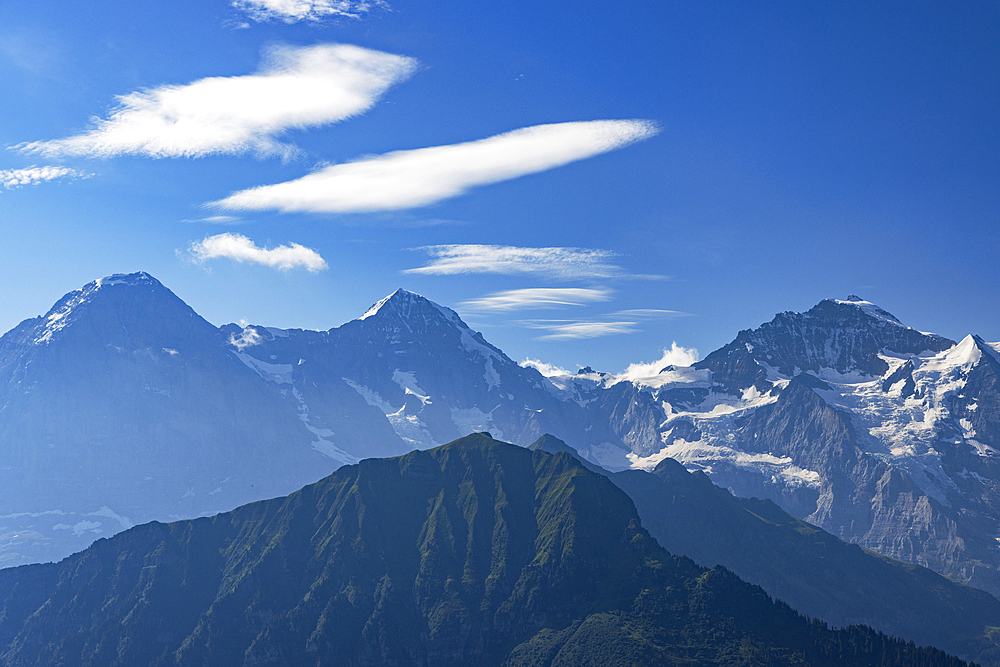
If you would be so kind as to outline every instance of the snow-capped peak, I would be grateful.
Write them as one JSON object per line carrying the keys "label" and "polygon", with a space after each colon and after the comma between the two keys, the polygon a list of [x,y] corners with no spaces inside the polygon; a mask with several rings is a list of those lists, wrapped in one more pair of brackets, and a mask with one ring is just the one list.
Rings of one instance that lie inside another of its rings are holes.
{"label": "snow-capped peak", "polygon": [[94,290],[103,287],[115,285],[127,285],[131,286],[140,285],[161,285],[161,283],[149,274],[143,271],[139,271],[131,274],[114,274],[99,279],[87,285],[84,289],[93,286]]}
{"label": "snow-capped peak", "polygon": [[481,334],[472,330],[455,311],[437,304],[423,296],[401,288],[376,303],[361,317],[354,322],[366,322],[365,327],[386,328],[389,333],[386,340],[393,345],[397,345],[408,339],[417,339],[426,343],[432,340],[444,340],[457,341],[462,349],[481,358],[485,366],[486,381],[491,387],[500,385],[498,367],[493,364],[514,365],[500,350],[487,343]]}
{"label": "snow-capped peak", "polygon": [[34,339],[35,344],[49,343],[57,332],[64,328],[72,321],[74,313],[83,305],[89,302],[100,289],[115,285],[137,286],[141,285],[158,286],[162,287],[161,283],[147,273],[141,271],[130,274],[114,274],[93,281],[66,295],[46,314],[42,329]]}
{"label": "snow-capped peak", "polygon": [[987,355],[995,360],[1000,362],[1000,343],[988,343],[981,338],[970,333],[954,346],[945,352],[941,358],[941,363],[948,366],[970,368],[979,363],[983,356]]}
{"label": "snow-capped peak", "polygon": [[946,359],[954,365],[971,366],[977,364],[982,357],[982,351],[977,343],[976,338],[971,334],[969,334],[946,354]]}
{"label": "snow-capped peak", "polygon": [[410,320],[416,315],[422,315],[425,321],[429,314],[432,318],[436,315],[442,317],[450,323],[461,329],[467,329],[468,327],[453,310],[439,305],[419,294],[400,288],[371,306],[357,321],[363,321],[378,315],[394,315],[405,320]]}
{"label": "snow-capped peak", "polygon": [[982,358],[983,350],[975,336],[969,334],[958,343],[947,350],[937,355],[921,366],[921,370],[943,372],[951,369],[960,368],[967,370],[978,364]]}
{"label": "snow-capped peak", "polygon": [[424,299],[421,295],[399,288],[380,300],[370,307],[362,316],[357,319],[361,320],[365,320],[375,315],[388,303],[393,300],[401,300],[406,299],[410,300],[414,297]]}
{"label": "snow-capped peak", "polygon": [[836,304],[853,306],[858,308],[867,315],[877,320],[899,326],[905,326],[894,316],[870,301],[865,300],[851,293],[845,300],[833,300]]}

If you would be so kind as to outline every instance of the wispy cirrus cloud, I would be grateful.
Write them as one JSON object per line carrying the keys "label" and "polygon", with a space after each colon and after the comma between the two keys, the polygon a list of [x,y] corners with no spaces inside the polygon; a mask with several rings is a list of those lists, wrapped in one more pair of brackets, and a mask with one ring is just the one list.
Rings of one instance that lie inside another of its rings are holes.
{"label": "wispy cirrus cloud", "polygon": [[527,320],[520,323],[530,328],[545,330],[550,332],[537,338],[540,340],[559,340],[582,339],[601,337],[609,335],[635,333],[639,331],[636,327],[637,323],[633,321],[582,321],[560,320]]}
{"label": "wispy cirrus cloud", "polygon": [[238,224],[243,221],[239,217],[224,215],[217,215],[200,218],[180,220],[181,222],[196,223],[204,223],[216,225],[233,225]]}
{"label": "wispy cirrus cloud", "polygon": [[688,315],[679,311],[656,309],[633,309],[609,313],[594,319],[586,320],[542,319],[521,320],[513,323],[528,328],[544,330],[550,332],[539,337],[538,340],[563,340],[592,338],[618,334],[636,333],[640,331],[639,324],[641,320],[664,319]]}
{"label": "wispy cirrus cloud", "polygon": [[548,308],[563,306],[578,306],[590,303],[609,301],[612,291],[608,289],[580,288],[528,288],[498,292],[458,304],[463,309],[473,311],[494,311],[503,312],[517,310]]}
{"label": "wispy cirrus cloud", "polygon": [[168,85],[118,96],[118,105],[106,119],[97,119],[90,131],[68,138],[22,144],[16,147],[25,153],[49,156],[79,156],[105,158],[123,155],[142,155],[150,157],[198,157],[214,154],[253,154],[261,157],[278,155],[288,157],[298,149],[277,139],[285,131],[330,124],[365,112],[392,85],[407,78],[416,67],[415,59],[349,45],[331,44],[308,47],[273,47],[259,72],[244,76],[204,78],[185,85]]}
{"label": "wispy cirrus cloud", "polygon": [[280,20],[286,23],[293,23],[305,20],[314,21],[336,16],[356,18],[376,7],[387,7],[387,4],[378,0],[371,1],[361,0],[233,0],[232,6],[247,13],[252,20],[259,21]]}
{"label": "wispy cirrus cloud", "polygon": [[0,170],[0,184],[6,189],[12,189],[27,185],[35,185],[45,182],[63,178],[88,178],[90,174],[63,166],[32,166],[26,168],[7,170]]}
{"label": "wispy cirrus cloud", "polygon": [[630,309],[617,311],[608,315],[612,317],[622,317],[640,319],[660,319],[686,316],[690,314],[681,311],[661,309],[647,309]]}
{"label": "wispy cirrus cloud", "polygon": [[240,263],[249,262],[283,270],[288,270],[300,267],[314,273],[328,268],[326,261],[314,250],[296,243],[269,248],[259,247],[246,236],[230,233],[221,233],[190,244],[188,250],[194,261],[200,263],[213,259],[226,258]]}
{"label": "wispy cirrus cloud", "polygon": [[285,212],[329,213],[351,213],[398,210],[424,206],[463,194],[472,188],[547,170],[620,148],[655,135],[659,130],[653,122],[639,120],[601,120],[541,125],[523,128],[477,141],[394,152],[357,161],[329,166],[295,180],[238,191],[224,199],[205,205],[231,210],[275,210]]}
{"label": "wispy cirrus cloud", "polygon": [[626,275],[623,269],[611,261],[617,255],[605,250],[569,247],[526,247],[476,244],[452,244],[421,247],[433,258],[424,266],[404,270],[403,273],[431,275],[482,274],[528,274],[564,279],[593,278],[608,278]]}

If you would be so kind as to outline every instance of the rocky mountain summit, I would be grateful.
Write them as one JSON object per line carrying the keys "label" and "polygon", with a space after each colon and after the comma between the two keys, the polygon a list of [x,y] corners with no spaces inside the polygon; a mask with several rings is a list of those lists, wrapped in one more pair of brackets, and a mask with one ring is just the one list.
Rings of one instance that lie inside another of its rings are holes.
{"label": "rocky mountain summit", "polygon": [[714,382],[732,390],[743,390],[753,387],[765,392],[774,386],[768,379],[768,374],[790,377],[805,371],[813,372],[834,371],[841,374],[858,373],[868,376],[883,376],[889,369],[889,363],[881,357],[887,350],[899,355],[916,355],[926,351],[940,352],[953,346],[955,342],[933,334],[925,334],[905,326],[895,317],[877,306],[851,294],[846,300],[824,300],[805,313],[787,312],[776,315],[774,319],[754,330],[742,330],[733,342],[714,352],[694,367],[712,370]]}

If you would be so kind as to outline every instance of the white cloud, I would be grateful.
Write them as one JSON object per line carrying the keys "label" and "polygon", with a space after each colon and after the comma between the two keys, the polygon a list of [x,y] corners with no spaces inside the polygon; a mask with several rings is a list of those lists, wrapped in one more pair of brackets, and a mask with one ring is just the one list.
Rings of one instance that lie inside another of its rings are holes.
{"label": "white cloud", "polygon": [[327,264],[315,250],[293,243],[269,249],[256,246],[248,237],[239,234],[223,233],[190,244],[189,251],[196,262],[202,263],[210,259],[228,258],[241,263],[250,262],[284,270],[302,267],[313,273],[329,268]]}
{"label": "white cloud", "polygon": [[629,365],[623,373],[617,376],[619,380],[637,380],[654,376],[668,366],[692,366],[699,358],[697,349],[680,347],[676,342],[672,342],[671,349],[663,349],[663,355],[659,360],[649,363],[634,363]]}
{"label": "white cloud", "polygon": [[0,170],[0,184],[6,189],[16,188],[25,185],[36,185],[44,182],[66,177],[79,178],[86,178],[90,175],[71,168],[60,166],[32,166],[26,168],[10,170]]}
{"label": "white cloud", "polygon": [[243,221],[239,218],[234,216],[222,215],[217,215],[200,218],[180,220],[181,222],[198,223],[205,223],[219,225],[235,225]]}
{"label": "white cloud", "polygon": [[519,365],[523,367],[535,369],[544,376],[549,378],[558,377],[571,377],[573,374],[569,371],[561,367],[534,359],[527,358]]}
{"label": "white cloud", "polygon": [[17,147],[27,153],[55,156],[111,157],[133,153],[153,157],[197,157],[214,154],[292,155],[296,148],[277,139],[286,130],[318,126],[340,121],[368,110],[390,86],[410,76],[417,62],[410,58],[348,45],[329,44],[300,48],[283,46],[271,49],[260,72],[246,76],[205,78],[186,85],[168,85],[118,96],[119,104],[106,119],[97,119],[91,131],[64,139],[23,144]]}
{"label": "white cloud", "polygon": [[659,131],[652,122],[638,120],[603,120],[542,125],[524,128],[477,141],[402,151],[326,167],[296,180],[239,191],[222,200],[207,204],[231,210],[277,210],[285,212],[350,213],[395,210],[424,206],[465,193],[472,187],[494,183],[550,169],[620,148],[655,135]]}
{"label": "white cloud", "polygon": [[[658,309],[634,309],[615,312],[604,315],[598,320],[522,320],[514,323],[530,328],[547,330],[549,333],[538,338],[538,340],[565,340],[601,337],[606,335],[636,333],[639,320],[659,319],[687,315],[683,312]],[[631,379],[628,373],[641,373],[662,362],[661,366],[648,374],[655,374],[663,367],[672,363],[679,365],[689,365],[697,360],[697,350],[678,347],[674,342],[672,350],[665,350],[663,360],[649,364],[632,364],[619,379]]]}
{"label": "white cloud", "polygon": [[[638,381],[657,376],[666,366],[687,367],[697,362],[699,358],[698,351],[694,348],[686,348],[679,346],[676,342],[672,342],[671,348],[663,350],[663,356],[655,362],[630,364],[624,373],[605,375],[605,385],[610,386],[621,381]],[[572,379],[576,374],[558,366],[534,359],[527,358],[519,365],[536,369],[545,377],[551,378]]]}
{"label": "white cloud", "polygon": [[448,275],[478,273],[517,274],[532,274],[564,279],[581,278],[605,278],[625,275],[622,269],[609,261],[615,254],[605,250],[565,247],[543,247],[539,248],[472,244],[454,244],[422,247],[434,259],[425,266],[405,270],[404,273],[432,275]]}
{"label": "white cloud", "polygon": [[464,302],[460,306],[469,311],[505,311],[527,309],[547,308],[570,305],[583,305],[587,303],[607,301],[611,298],[611,290],[605,289],[575,288],[528,288],[499,292],[483,297]]}
{"label": "white cloud", "polygon": [[685,316],[689,314],[681,311],[659,309],[630,309],[613,312],[610,316],[615,317],[620,317],[644,319],[659,319]]}
{"label": "white cloud", "polygon": [[626,321],[579,321],[557,320],[527,320],[520,323],[531,328],[547,330],[551,333],[540,336],[537,340],[564,340],[593,338],[616,334],[634,333],[639,331],[636,327],[636,322]]}
{"label": "white cloud", "polygon": [[233,0],[232,6],[244,11],[254,20],[261,21],[276,19],[289,23],[293,23],[304,20],[317,21],[329,16],[340,16],[356,18],[376,7],[385,7],[386,3],[376,0],[372,1],[358,0]]}

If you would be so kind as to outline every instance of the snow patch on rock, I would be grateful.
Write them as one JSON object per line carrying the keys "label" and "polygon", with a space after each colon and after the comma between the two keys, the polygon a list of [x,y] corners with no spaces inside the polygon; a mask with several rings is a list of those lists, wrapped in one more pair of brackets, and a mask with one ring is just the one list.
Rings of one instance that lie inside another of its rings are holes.
{"label": "snow patch on rock", "polygon": [[266,380],[278,384],[293,384],[293,366],[290,364],[276,364],[262,361],[245,353],[244,352],[232,352],[240,361],[253,370],[259,375]]}
{"label": "snow patch on rock", "polygon": [[489,432],[496,440],[505,440],[504,434],[494,423],[492,412],[486,413],[476,407],[465,409],[451,408],[452,420],[458,429],[460,436],[464,436],[473,433]]}

